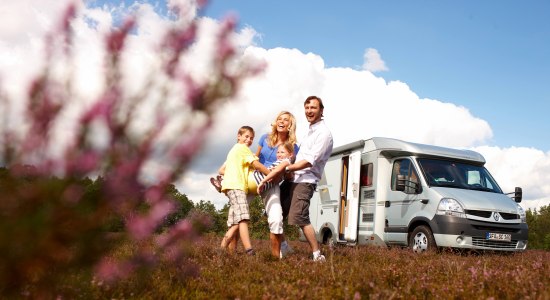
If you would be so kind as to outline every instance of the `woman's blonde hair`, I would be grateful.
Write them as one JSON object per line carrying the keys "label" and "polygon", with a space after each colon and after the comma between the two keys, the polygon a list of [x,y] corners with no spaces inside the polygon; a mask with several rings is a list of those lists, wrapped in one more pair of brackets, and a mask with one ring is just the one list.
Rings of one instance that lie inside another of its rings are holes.
{"label": "woman's blonde hair", "polygon": [[281,111],[276,117],[273,123],[272,122],[272,127],[271,131],[268,136],[267,140],[269,147],[273,147],[279,143],[277,131],[277,121],[281,116],[285,114],[289,116],[289,128],[288,137],[286,141],[293,145],[297,143],[296,134],[296,120],[293,114],[287,111]]}

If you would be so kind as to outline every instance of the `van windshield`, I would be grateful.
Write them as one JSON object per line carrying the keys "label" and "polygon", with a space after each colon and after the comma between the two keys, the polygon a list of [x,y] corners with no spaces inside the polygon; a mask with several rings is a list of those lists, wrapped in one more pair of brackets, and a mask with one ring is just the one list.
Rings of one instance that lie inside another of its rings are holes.
{"label": "van windshield", "polygon": [[423,173],[429,185],[439,187],[447,187],[465,189],[484,191],[498,193],[502,193],[502,191],[485,167],[466,163],[449,160],[429,159],[419,158],[418,162]]}

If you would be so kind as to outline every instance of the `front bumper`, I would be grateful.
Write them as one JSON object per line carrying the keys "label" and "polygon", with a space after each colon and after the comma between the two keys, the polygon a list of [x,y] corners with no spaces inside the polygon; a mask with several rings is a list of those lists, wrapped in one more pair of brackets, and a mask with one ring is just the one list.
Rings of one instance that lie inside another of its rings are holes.
{"label": "front bumper", "polygon": [[[526,223],[519,223],[515,224],[492,222],[487,222],[452,216],[441,215],[437,215],[430,221],[436,244],[440,247],[447,247],[477,249],[482,250],[520,251],[525,250],[527,246],[528,234],[528,227]],[[499,241],[487,240],[486,236],[488,232],[495,233],[503,233],[511,235],[511,241]]]}

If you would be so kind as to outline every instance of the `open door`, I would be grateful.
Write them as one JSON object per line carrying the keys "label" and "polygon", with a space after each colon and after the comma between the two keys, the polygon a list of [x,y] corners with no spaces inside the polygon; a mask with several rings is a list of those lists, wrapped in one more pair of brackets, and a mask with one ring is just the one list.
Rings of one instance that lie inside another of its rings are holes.
{"label": "open door", "polygon": [[342,157],[342,178],[340,208],[339,237],[340,240],[346,240],[346,242],[356,242],[357,238],[358,225],[359,205],[360,174],[361,168],[361,151],[356,151],[350,155]]}
{"label": "open door", "polygon": [[342,171],[341,174],[341,185],[339,211],[340,212],[339,217],[339,240],[345,240],[345,230],[347,226],[348,214],[347,188],[348,184],[348,176],[349,160],[349,156],[343,156],[341,162]]}
{"label": "open door", "polygon": [[361,151],[353,152],[349,157],[349,165],[348,186],[347,190],[348,210],[348,214],[347,227],[345,231],[345,237],[346,241],[351,242],[356,242],[357,238],[358,229],[359,207],[360,182],[361,160]]}

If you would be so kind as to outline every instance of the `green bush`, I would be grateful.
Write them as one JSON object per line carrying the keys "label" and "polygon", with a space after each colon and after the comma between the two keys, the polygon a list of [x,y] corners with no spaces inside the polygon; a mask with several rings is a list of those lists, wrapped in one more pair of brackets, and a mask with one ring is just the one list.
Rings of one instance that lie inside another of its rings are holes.
{"label": "green bush", "polygon": [[529,227],[528,247],[531,249],[539,249],[550,250],[550,206],[543,206],[538,210],[528,210],[526,214],[527,218],[527,222]]}

